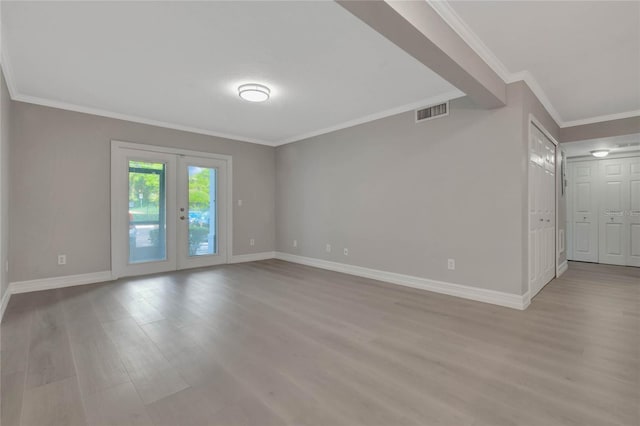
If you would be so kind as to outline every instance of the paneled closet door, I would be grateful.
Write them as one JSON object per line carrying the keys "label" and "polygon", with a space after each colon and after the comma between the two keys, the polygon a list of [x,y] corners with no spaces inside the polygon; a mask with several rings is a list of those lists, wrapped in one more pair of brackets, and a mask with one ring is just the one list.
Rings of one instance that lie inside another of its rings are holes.
{"label": "paneled closet door", "polygon": [[630,199],[628,216],[627,219],[629,223],[630,230],[629,234],[630,238],[628,259],[627,264],[630,266],[640,267],[640,157],[628,159],[629,185]]}
{"label": "paneled closet door", "polygon": [[599,262],[608,264],[621,265],[626,265],[629,252],[629,229],[627,215],[629,208],[629,159],[611,159],[599,161],[601,180],[599,219]]}
{"label": "paneled closet door", "polygon": [[598,220],[597,197],[597,163],[593,161],[585,161],[583,162],[571,163],[569,172],[571,184],[570,192],[572,209],[569,213],[572,219],[572,237],[570,243],[572,247],[572,261],[598,262]]}
{"label": "paneled closet door", "polygon": [[537,127],[531,125],[529,149],[529,281],[530,297],[535,296],[555,275],[555,186],[555,146]]}

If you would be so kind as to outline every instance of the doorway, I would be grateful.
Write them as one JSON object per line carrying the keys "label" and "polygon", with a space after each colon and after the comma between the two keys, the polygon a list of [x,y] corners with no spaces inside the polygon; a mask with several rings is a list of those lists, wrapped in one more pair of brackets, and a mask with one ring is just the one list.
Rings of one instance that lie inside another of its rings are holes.
{"label": "doorway", "polygon": [[113,141],[112,146],[112,188],[111,193],[112,215],[112,270],[115,277],[140,275],[227,263],[231,245],[231,218],[229,198],[231,193],[231,157],[213,154]]}

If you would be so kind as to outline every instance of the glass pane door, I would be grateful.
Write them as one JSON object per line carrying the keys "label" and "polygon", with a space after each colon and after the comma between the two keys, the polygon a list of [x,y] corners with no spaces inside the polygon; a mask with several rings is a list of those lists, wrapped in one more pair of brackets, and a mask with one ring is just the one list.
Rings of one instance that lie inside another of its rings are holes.
{"label": "glass pane door", "polygon": [[209,266],[226,262],[225,233],[226,167],[226,161],[195,157],[180,157],[178,166],[179,172],[178,182],[179,218],[181,223],[178,224],[178,268]]}
{"label": "glass pane door", "polygon": [[112,270],[115,277],[148,274],[175,270],[177,265],[176,246],[176,220],[173,214],[176,204],[176,184],[177,156],[172,154],[123,148],[113,148],[112,156]]}
{"label": "glass pane door", "polygon": [[136,263],[163,260],[167,259],[166,242],[166,198],[165,194],[166,180],[166,165],[163,163],[129,160],[128,212],[129,218],[129,263]]}
{"label": "glass pane door", "polygon": [[216,182],[217,170],[213,168],[193,166],[188,166],[188,244],[189,256],[194,256],[211,255],[217,253],[216,226],[217,222],[216,217],[216,201],[217,189]]}

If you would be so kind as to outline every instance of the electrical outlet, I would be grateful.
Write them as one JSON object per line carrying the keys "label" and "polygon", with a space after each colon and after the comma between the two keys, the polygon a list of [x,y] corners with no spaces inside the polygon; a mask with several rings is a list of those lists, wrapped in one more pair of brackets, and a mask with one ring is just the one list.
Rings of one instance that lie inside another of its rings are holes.
{"label": "electrical outlet", "polygon": [[455,270],[455,259],[448,259],[448,261],[447,265],[449,270]]}
{"label": "electrical outlet", "polygon": [[240,199],[239,198],[237,202],[238,206],[242,206],[243,205],[243,201]]}
{"label": "electrical outlet", "polygon": [[326,244],[326,252],[331,252],[331,246],[330,244]]}
{"label": "electrical outlet", "polygon": [[297,247],[297,240],[293,240],[293,247]]}
{"label": "electrical outlet", "polygon": [[348,256],[349,252],[348,248],[344,248],[344,255],[347,256]]}
{"label": "electrical outlet", "polygon": [[58,265],[66,265],[66,256],[65,254],[62,254],[58,255]]}
{"label": "electrical outlet", "polygon": [[255,244],[255,239],[251,238],[250,241],[250,246],[254,246]]}

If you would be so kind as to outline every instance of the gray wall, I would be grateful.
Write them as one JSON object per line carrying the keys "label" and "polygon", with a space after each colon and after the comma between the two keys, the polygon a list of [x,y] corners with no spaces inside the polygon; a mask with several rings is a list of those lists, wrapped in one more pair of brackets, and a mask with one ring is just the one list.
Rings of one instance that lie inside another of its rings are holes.
{"label": "gray wall", "polygon": [[[507,87],[508,106],[488,111],[477,107],[466,97],[452,101],[449,117],[415,124],[413,111],[276,148],[276,187],[277,249],[283,252],[522,295],[526,256],[522,256],[527,223],[522,215],[526,184],[526,149],[523,116],[524,85],[514,84]],[[456,271],[447,270],[447,258],[456,258]],[[324,251],[327,243],[333,245],[331,254]],[[349,249],[349,257],[342,255],[345,247]],[[294,239],[298,240],[298,248],[291,246]]]}
{"label": "gray wall", "polygon": [[5,80],[4,75],[0,69],[0,298],[4,296],[9,284],[9,279],[8,274],[5,268],[9,253],[9,166],[10,163],[9,158],[11,111],[13,104],[10,99]]}
{"label": "gray wall", "polygon": [[[110,270],[110,143],[111,139],[233,155],[234,255],[270,251],[274,251],[275,231],[275,169],[275,148],[134,123],[18,102],[13,102],[11,193],[10,214],[12,218],[10,238],[11,250],[10,281],[19,281]],[[60,252],[67,255],[67,266],[57,266],[57,256]],[[255,238],[255,246],[249,247],[249,238]],[[243,207],[237,207],[237,199],[243,199]]]}

